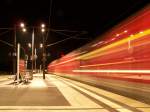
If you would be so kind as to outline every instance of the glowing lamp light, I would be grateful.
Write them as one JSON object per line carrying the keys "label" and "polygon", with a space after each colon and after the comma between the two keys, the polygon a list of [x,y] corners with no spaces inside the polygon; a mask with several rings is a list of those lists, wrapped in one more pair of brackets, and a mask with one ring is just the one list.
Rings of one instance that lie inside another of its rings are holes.
{"label": "glowing lamp light", "polygon": [[119,35],[120,34],[116,34],[117,38]]}
{"label": "glowing lamp light", "polygon": [[45,28],[45,24],[41,24],[41,27],[44,28]]}
{"label": "glowing lamp light", "polygon": [[124,33],[127,33],[129,31],[125,30]]}
{"label": "glowing lamp light", "polygon": [[43,28],[40,30],[43,32],[45,32],[45,29]]}
{"label": "glowing lamp light", "polygon": [[43,44],[41,42],[40,47],[41,48],[43,48]]}
{"label": "glowing lamp light", "polygon": [[28,47],[31,48],[31,43],[28,43]]}
{"label": "glowing lamp light", "polygon": [[22,27],[25,27],[24,23],[22,23],[21,22],[20,27],[24,28]]}
{"label": "glowing lamp light", "polygon": [[111,39],[112,41],[116,39],[114,38]]}
{"label": "glowing lamp light", "polygon": [[144,32],[141,31],[140,33],[142,34]]}
{"label": "glowing lamp light", "polygon": [[26,28],[23,28],[22,31],[25,32],[26,32]]}

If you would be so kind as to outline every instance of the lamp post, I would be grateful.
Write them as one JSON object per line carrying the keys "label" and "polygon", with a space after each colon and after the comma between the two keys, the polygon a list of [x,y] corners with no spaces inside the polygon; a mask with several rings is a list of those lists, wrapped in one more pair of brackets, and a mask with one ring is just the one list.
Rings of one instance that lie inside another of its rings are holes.
{"label": "lamp post", "polygon": [[32,34],[32,74],[33,76],[34,64],[34,29],[33,27]]}
{"label": "lamp post", "polygon": [[34,64],[35,68],[35,73],[37,71],[36,68],[36,63],[37,55],[37,51],[35,47],[35,54],[34,55],[35,59],[34,63],[35,61],[35,66]]}
{"label": "lamp post", "polygon": [[[32,74],[33,76],[34,64],[34,28],[33,26],[32,35],[32,57],[31,55],[32,59],[31,57],[32,63]],[[23,32],[26,32],[26,29],[24,23],[21,23],[20,26],[21,27]]]}
{"label": "lamp post", "polygon": [[16,60],[17,62],[16,58],[17,60],[16,55],[16,24],[14,27],[14,47],[13,60],[13,74],[16,75]]}
{"label": "lamp post", "polygon": [[[31,55],[32,65],[32,76],[33,74],[34,69],[36,69],[36,56],[35,58],[36,53],[35,44],[34,46],[35,42],[34,43],[35,39],[35,31],[34,33],[35,28],[40,28],[38,27],[32,27],[32,45],[30,45],[32,48],[32,55],[31,53],[32,57]],[[45,79],[45,62],[46,58],[45,49],[46,47],[45,42],[45,38],[43,33],[42,37],[43,35],[43,41],[42,39],[43,43],[43,48],[42,46],[43,50],[42,49],[43,53],[42,52],[43,56],[43,62],[42,60],[43,66],[43,79]],[[21,23],[20,26],[21,27],[23,32],[27,32],[26,31],[24,23]],[[45,24],[41,24],[41,32],[44,33],[45,31]],[[16,47],[16,27],[15,29],[15,37],[14,42]],[[15,52],[15,49],[14,50]]]}
{"label": "lamp post", "polygon": [[[17,29],[18,25],[15,24],[14,27],[14,47],[13,60],[13,74],[16,75],[17,71],[17,65],[16,67],[17,63]],[[23,32],[27,32],[26,31],[24,23],[20,23],[20,27],[21,27]]]}
{"label": "lamp post", "polygon": [[[42,49],[43,53],[42,52],[43,56],[42,62],[43,66],[43,79],[45,79],[45,64],[46,58],[45,47],[46,49],[45,41],[45,37],[43,33],[42,37],[43,35],[43,48],[42,46],[43,50]],[[41,32],[44,33],[45,31],[45,24],[42,24],[41,27]]]}

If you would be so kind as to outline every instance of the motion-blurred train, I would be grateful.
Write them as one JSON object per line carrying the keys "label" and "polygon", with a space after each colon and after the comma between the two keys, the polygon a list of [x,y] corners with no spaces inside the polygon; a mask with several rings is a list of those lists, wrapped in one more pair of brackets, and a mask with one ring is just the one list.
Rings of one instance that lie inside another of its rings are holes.
{"label": "motion-blurred train", "polygon": [[65,77],[86,82],[114,92],[120,93],[126,96],[131,96],[136,99],[141,99],[142,102],[150,103],[150,45],[150,4],[134,15],[128,18],[101,36],[100,36],[94,41],[66,55],[61,58],[54,61],[48,65],[48,72],[54,74]]}

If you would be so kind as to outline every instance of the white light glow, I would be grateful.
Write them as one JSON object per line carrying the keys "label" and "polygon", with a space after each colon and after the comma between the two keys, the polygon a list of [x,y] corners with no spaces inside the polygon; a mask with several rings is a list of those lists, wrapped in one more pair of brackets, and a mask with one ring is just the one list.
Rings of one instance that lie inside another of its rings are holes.
{"label": "white light glow", "polygon": [[20,26],[21,27],[23,28],[25,26],[24,23],[21,23]]}
{"label": "white light glow", "polygon": [[40,79],[34,79],[36,80],[32,81],[31,86],[32,87],[40,88],[48,86],[44,83],[44,81]]}
{"label": "white light glow", "polygon": [[45,28],[45,24],[41,24],[41,27],[44,28]]}
{"label": "white light glow", "polygon": [[23,28],[22,31],[25,32],[26,32],[26,28]]}
{"label": "white light glow", "polygon": [[141,31],[140,33],[142,34],[144,32]]}
{"label": "white light glow", "polygon": [[116,34],[117,38],[119,35],[120,34]]}
{"label": "white light glow", "polygon": [[127,33],[129,31],[125,30],[124,33]]}
{"label": "white light glow", "polygon": [[99,44],[94,44],[90,47],[94,47],[98,45]]}
{"label": "white light glow", "polygon": [[135,35],[131,34],[130,37],[133,37]]}
{"label": "white light glow", "polygon": [[73,70],[73,72],[84,72],[95,73],[93,72],[98,73],[146,73],[147,74],[148,73],[149,75],[150,71],[150,70]]}
{"label": "white light glow", "polygon": [[45,29],[43,28],[40,30],[43,32],[45,32]]}
{"label": "white light glow", "polygon": [[31,43],[28,43],[28,47],[31,48]]}
{"label": "white light glow", "polygon": [[41,48],[43,48],[43,44],[41,42],[40,47]]}
{"label": "white light glow", "polygon": [[114,38],[111,39],[112,41],[116,39]]}

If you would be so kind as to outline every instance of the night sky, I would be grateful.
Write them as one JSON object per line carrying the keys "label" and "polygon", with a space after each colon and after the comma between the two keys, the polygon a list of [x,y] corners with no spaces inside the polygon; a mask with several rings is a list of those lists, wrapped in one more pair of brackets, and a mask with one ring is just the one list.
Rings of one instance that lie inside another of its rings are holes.
{"label": "night sky", "polygon": [[[148,4],[149,4],[149,0],[0,0],[0,28],[12,28],[16,25],[18,25],[21,21],[25,22],[26,26],[40,26],[41,23],[45,23],[47,28],[53,29],[48,33],[46,44],[51,44],[64,39],[68,38],[72,36],[73,38],[67,40],[51,46],[46,49],[48,55],[47,58],[47,64],[53,60],[61,57],[61,54],[67,54],[73,50],[78,48],[93,40],[99,35],[105,32],[109,29],[137,11],[141,9]],[[0,41],[0,71],[12,71],[12,56],[13,48],[5,44]],[[22,47],[25,49],[27,54],[30,54],[30,50],[27,45],[27,43],[31,42],[31,37],[32,29],[26,29],[28,30],[26,34],[22,33],[18,27],[17,32],[17,42],[21,43]],[[13,44],[14,35],[14,31],[9,29],[0,29],[0,40],[5,41],[11,44]],[[37,29],[35,32],[35,41],[38,54],[38,64],[42,63],[41,62],[41,49],[38,47],[42,40],[42,36]],[[63,31],[56,31],[57,30],[65,30]]]}

